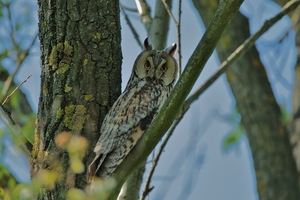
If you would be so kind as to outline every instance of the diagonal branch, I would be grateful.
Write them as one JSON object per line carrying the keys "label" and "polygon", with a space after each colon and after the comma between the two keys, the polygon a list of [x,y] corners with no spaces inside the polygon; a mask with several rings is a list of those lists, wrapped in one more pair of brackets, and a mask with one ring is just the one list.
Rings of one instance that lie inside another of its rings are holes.
{"label": "diagonal branch", "polygon": [[266,21],[262,27],[254,34],[251,36],[241,45],[223,62],[218,70],[203,84],[184,102],[183,108],[181,112],[175,122],[170,129],[157,155],[153,161],[148,177],[147,177],[145,186],[143,191],[141,200],[143,200],[153,188],[150,187],[150,183],[158,160],[161,154],[161,153],[165,146],[173,131],[177,125],[181,120],[189,108],[192,103],[198,99],[200,95],[214,83],[229,67],[247,52],[248,52],[251,47],[255,44],[255,41],[266,32],[277,22],[284,16],[291,11],[295,9],[300,3],[300,1],[295,1],[287,4],[283,7],[282,11],[272,18]]}
{"label": "diagonal branch", "polygon": [[166,0],[161,0],[167,12],[172,19],[173,21],[176,26],[178,25],[178,23],[171,11],[170,8],[167,3]]}
{"label": "diagonal branch", "polygon": [[[13,73],[9,76],[5,82],[2,92],[2,99],[6,96],[10,87],[12,83],[14,78],[22,65],[25,60],[28,56],[30,51],[34,44],[38,36],[38,34],[36,34],[33,39],[31,43],[27,49],[23,52],[21,54],[17,53],[19,54],[15,60],[16,64],[16,66]],[[14,41],[14,38],[11,39]]]}
{"label": "diagonal branch", "polygon": [[[217,12],[204,35],[190,59],[183,74],[177,84],[169,98],[158,115],[132,151],[125,159],[119,168],[118,167],[113,176],[118,182],[117,186],[112,194],[111,199],[117,194],[124,181],[129,174],[128,172],[133,171],[151,152],[177,115],[179,105],[183,105],[184,107],[179,116],[182,116],[187,110],[192,102],[198,98],[201,93],[205,90],[202,85],[202,92],[193,95],[184,103],[183,97],[186,97],[196,79],[193,75],[198,77],[205,63],[211,54],[222,32],[228,24],[224,23],[229,21],[233,18],[233,14],[236,13],[241,3],[243,2],[237,0],[228,2],[228,4],[220,3]],[[255,34],[248,39],[246,45],[245,43],[238,48],[236,52],[231,55],[225,62],[224,65],[228,67],[235,60],[234,55],[242,56],[250,47],[254,45],[253,41],[257,40],[259,33],[261,35],[287,13],[296,8],[300,4],[299,0],[288,3],[278,15],[271,19],[266,21],[263,27]],[[206,89],[221,75],[217,75],[217,76],[208,80],[209,83],[205,84]],[[244,47],[243,53],[240,49]]]}
{"label": "diagonal branch", "polygon": [[10,98],[20,87],[22,85],[33,75],[29,75],[26,79],[19,84],[11,93],[11,94],[6,97],[2,104],[3,106]]}
{"label": "diagonal branch", "polygon": [[199,98],[199,96],[215,82],[229,67],[241,57],[254,45],[258,38],[264,34],[266,32],[277,22],[284,16],[288,13],[295,9],[299,6],[300,2],[299,0],[295,0],[297,1],[291,1],[287,3],[277,15],[270,19],[266,21],[265,22],[263,26],[254,34],[251,36],[242,44],[223,62],[218,70],[202,85],[186,100],[183,106],[183,110],[187,110],[192,103]]}
{"label": "diagonal branch", "polygon": [[221,1],[214,17],[190,59],[181,77],[158,115],[154,120],[135,147],[125,159],[113,174],[112,178],[116,179],[117,185],[111,193],[109,199],[116,199],[122,185],[131,172],[135,170],[151,152],[163,136],[164,134],[173,122],[180,110],[179,108],[183,105],[184,101],[198,78],[205,64],[212,53],[221,35],[239,8],[243,0],[229,0],[227,1]]}
{"label": "diagonal branch", "polygon": [[151,180],[153,176],[155,170],[160,157],[166,145],[173,133],[175,129],[181,120],[183,116],[182,114],[180,117],[178,117],[172,125],[167,134],[166,137],[161,145],[157,154],[154,159],[153,159],[151,168],[147,178],[146,181],[141,198],[141,200],[145,200],[146,196],[152,191],[153,187],[150,187]]}
{"label": "diagonal branch", "polygon": [[125,7],[121,5],[122,6],[120,6],[123,13],[126,21],[130,29],[133,34],[136,41],[142,50],[143,48],[143,47],[142,43],[139,38],[139,36],[134,27],[133,26],[133,25],[130,20],[126,12],[125,11]]}

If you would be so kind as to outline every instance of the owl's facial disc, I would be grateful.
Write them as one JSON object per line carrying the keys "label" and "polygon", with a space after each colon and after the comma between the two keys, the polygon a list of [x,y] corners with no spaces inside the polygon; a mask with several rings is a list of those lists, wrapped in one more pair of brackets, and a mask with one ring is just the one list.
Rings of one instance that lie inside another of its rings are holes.
{"label": "owl's facial disc", "polygon": [[141,79],[147,78],[148,80],[157,81],[164,85],[169,85],[173,83],[176,78],[177,68],[177,64],[175,59],[166,52],[162,51],[150,50],[149,51],[145,51],[140,54],[136,61],[134,71],[137,76]]}

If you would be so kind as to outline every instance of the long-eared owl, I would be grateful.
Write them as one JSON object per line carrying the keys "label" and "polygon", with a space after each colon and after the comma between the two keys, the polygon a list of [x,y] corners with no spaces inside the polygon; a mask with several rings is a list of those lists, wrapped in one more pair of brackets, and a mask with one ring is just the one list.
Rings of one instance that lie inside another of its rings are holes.
{"label": "long-eared owl", "polygon": [[138,56],[135,61],[131,76],[124,91],[115,102],[104,119],[100,132],[100,137],[94,149],[96,156],[88,168],[87,177],[87,181],[91,182],[92,178],[96,176],[105,179],[110,176],[128,154],[145,131],[159,111],[165,101],[168,97],[173,87],[177,77],[178,67],[176,60],[173,56],[176,50],[176,43],[162,51],[154,50],[149,43],[147,38],[144,42],[144,50]]}

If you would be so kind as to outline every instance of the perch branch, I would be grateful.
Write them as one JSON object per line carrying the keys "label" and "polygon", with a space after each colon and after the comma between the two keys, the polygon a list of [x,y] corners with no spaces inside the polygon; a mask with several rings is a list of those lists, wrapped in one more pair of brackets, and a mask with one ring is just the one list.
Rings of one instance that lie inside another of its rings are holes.
{"label": "perch branch", "polygon": [[112,178],[115,179],[117,184],[111,193],[108,199],[116,199],[123,184],[126,179],[146,158],[149,155],[171,125],[180,112],[180,108],[183,104],[187,96],[190,92],[194,84],[198,78],[205,64],[212,53],[221,35],[239,8],[243,1],[241,0],[229,0],[225,1],[220,1],[218,8],[211,22],[202,38],[196,48],[176,85],[157,116],[153,121],[136,145],[112,175]]}

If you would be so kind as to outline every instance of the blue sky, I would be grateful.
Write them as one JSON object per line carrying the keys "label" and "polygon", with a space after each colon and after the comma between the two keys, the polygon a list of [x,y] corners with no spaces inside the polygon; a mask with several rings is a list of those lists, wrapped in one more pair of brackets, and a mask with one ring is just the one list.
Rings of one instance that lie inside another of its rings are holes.
{"label": "blue sky", "polygon": [[[251,154],[247,140],[245,136],[232,148],[226,151],[223,146],[224,138],[235,129],[237,124],[229,121],[228,116],[234,112],[235,103],[224,75],[211,86],[192,107],[178,127],[169,142],[160,160],[152,182],[155,187],[150,194],[150,199],[192,199],[202,199],[217,200],[221,199],[240,200],[257,200],[256,183]],[[269,32],[262,37],[257,44],[259,50],[266,53],[261,54],[261,58],[266,66],[271,83],[278,102],[286,109],[290,111],[293,82],[293,67],[295,63],[295,48],[293,42],[295,33],[290,29],[291,24],[287,16]],[[203,25],[190,0],[183,2],[182,8],[183,12],[182,19],[182,41],[183,67],[201,38],[204,31]],[[40,72],[38,46],[33,51],[31,57],[27,60],[16,77],[16,82],[22,82],[28,75],[33,74],[31,79],[21,87],[28,97],[33,108],[36,112],[39,95],[39,76]],[[249,0],[244,3],[241,10],[250,20],[250,27],[252,32],[256,31],[266,19],[276,14],[281,9],[271,1],[265,0]],[[122,87],[124,89],[130,75],[133,63],[140,51],[121,13],[122,31],[122,48],[123,52]],[[0,157],[0,161],[7,165],[20,181],[29,182],[29,166],[25,159],[20,157],[13,148],[8,135],[1,139],[5,149],[5,154]],[[215,53],[213,54],[197,82],[196,87],[205,81],[218,67],[220,63]],[[30,0],[31,13],[34,18],[34,22],[30,29],[29,34],[34,34],[37,30],[37,6],[35,0]],[[135,14],[129,14],[142,40],[147,37],[145,29],[139,22],[139,17]],[[171,44],[176,41],[176,32],[174,24],[170,21],[170,33],[167,44]],[[288,29],[290,30],[284,41],[280,45],[277,41],[285,35]],[[120,1],[126,5],[134,8],[134,2]],[[173,9],[177,9],[177,1],[173,4]],[[151,163],[146,165],[149,169]]]}

